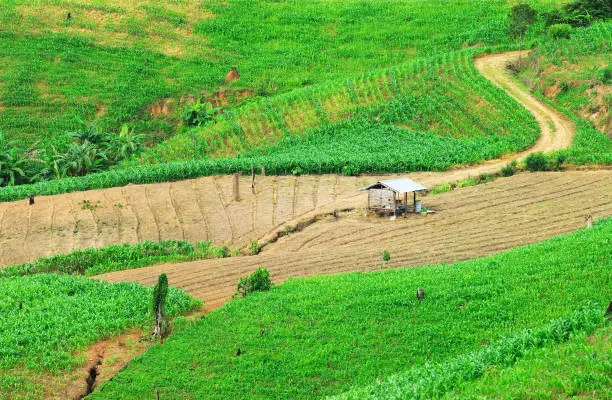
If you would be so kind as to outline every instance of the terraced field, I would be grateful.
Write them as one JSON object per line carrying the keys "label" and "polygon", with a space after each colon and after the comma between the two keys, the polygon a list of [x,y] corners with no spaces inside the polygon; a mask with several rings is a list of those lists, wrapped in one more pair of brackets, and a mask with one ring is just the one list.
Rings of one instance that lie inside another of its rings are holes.
{"label": "terraced field", "polygon": [[[130,185],[120,188],[71,193],[54,196],[38,197],[34,207],[28,207],[24,201],[0,204],[0,265],[18,263],[53,254],[67,253],[76,249],[126,242],[133,243],[144,240],[183,239],[191,241],[206,240],[235,247],[244,247],[250,240],[264,237],[293,220],[331,211],[335,208],[354,208],[364,206],[363,194],[355,190],[373,181],[375,177],[346,177],[334,175],[315,176],[257,177],[255,193],[251,191],[250,177],[242,177],[240,183],[241,201],[233,201],[232,177],[226,176],[202,178],[177,182],[146,185]],[[511,158],[521,159],[533,151],[552,150],[563,148],[571,143],[574,125],[551,107],[541,103],[511,79],[505,70],[505,61],[517,58],[517,52],[477,58],[476,65],[483,75],[508,92],[535,115],[542,133],[535,145],[530,149],[503,160],[494,160],[475,166],[438,173],[431,172],[413,173],[410,177],[429,186],[446,182],[457,181],[483,173],[497,171]]]}
{"label": "terraced field", "polygon": [[416,216],[391,222],[386,219],[371,218],[349,213],[336,220],[332,218],[319,222],[298,233],[282,238],[257,256],[202,261],[158,266],[101,275],[100,278],[113,282],[126,280],[151,285],[160,273],[165,272],[172,284],[205,301],[207,309],[215,308],[229,299],[239,278],[262,266],[268,268],[274,281],[280,283],[290,277],[356,271],[367,271],[381,268],[383,247],[391,253],[391,260],[386,267],[414,266],[471,259],[541,240],[580,228],[589,213],[595,218],[612,215],[612,172],[602,171],[524,174],[485,184],[425,198],[424,206],[441,212],[424,217]]}
{"label": "terraced field", "polygon": [[255,194],[251,192],[250,177],[242,177],[240,181],[241,201],[235,202],[233,198],[233,176],[220,176],[170,183],[147,185],[130,185],[125,187],[41,197],[37,198],[35,206],[29,207],[26,201],[0,203],[0,264],[18,263],[49,255],[67,253],[74,249],[100,246],[123,242],[134,243],[145,240],[182,239],[192,241],[211,240],[215,243],[240,247],[293,219],[323,205],[329,204],[344,196],[356,194],[356,189],[367,182],[368,178],[352,178],[336,176],[270,177],[258,177]]}

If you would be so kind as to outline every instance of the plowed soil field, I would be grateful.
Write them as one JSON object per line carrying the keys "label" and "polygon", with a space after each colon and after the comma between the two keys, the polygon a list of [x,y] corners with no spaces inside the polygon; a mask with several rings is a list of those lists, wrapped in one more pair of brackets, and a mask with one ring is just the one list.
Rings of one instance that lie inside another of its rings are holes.
{"label": "plowed soil field", "polygon": [[392,221],[388,218],[368,217],[358,212],[341,213],[339,218],[327,217],[297,233],[291,234],[266,247],[260,255],[162,265],[101,275],[99,278],[111,281],[134,281],[149,285],[154,284],[159,273],[166,273],[171,285],[184,289],[205,301],[207,310],[217,307],[230,298],[240,277],[248,274],[260,266],[268,268],[274,282],[279,283],[290,277],[337,273],[351,271],[370,271],[382,268],[382,249],[387,249],[392,256],[385,268],[452,262],[484,256],[545,239],[583,227],[586,215],[590,214],[595,218],[612,215],[612,171],[598,171],[551,173],[527,173],[508,178],[502,178],[487,184],[460,189],[423,199],[426,207],[440,211],[435,214],[409,216]]}

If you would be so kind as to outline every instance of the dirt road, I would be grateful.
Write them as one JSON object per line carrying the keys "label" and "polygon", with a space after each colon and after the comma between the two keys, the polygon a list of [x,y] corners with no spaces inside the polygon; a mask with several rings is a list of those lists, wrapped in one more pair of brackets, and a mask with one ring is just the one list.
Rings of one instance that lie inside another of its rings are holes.
{"label": "dirt road", "polygon": [[[124,242],[133,243],[144,240],[183,239],[191,241],[208,240],[233,247],[245,247],[250,240],[266,237],[297,220],[336,209],[362,207],[365,203],[365,193],[355,190],[378,179],[370,176],[350,177],[325,175],[321,176],[307,176],[257,177],[255,194],[251,192],[249,177],[241,178],[241,201],[234,201],[232,194],[232,178],[228,176],[208,177],[178,182],[144,185],[129,185],[124,187],[38,197],[35,206],[29,208],[24,201],[0,203],[0,266],[33,260],[39,257],[70,252],[75,249],[101,246]],[[517,52],[481,56],[475,60],[476,66],[483,75],[506,91],[534,114],[543,132],[536,144],[527,151],[474,166],[437,173],[429,172],[408,174],[411,178],[429,186],[442,183],[458,181],[481,173],[497,171],[511,159],[521,159],[531,152],[555,150],[570,145],[575,127],[566,117],[540,102],[510,76],[505,68],[505,62],[517,59]]]}

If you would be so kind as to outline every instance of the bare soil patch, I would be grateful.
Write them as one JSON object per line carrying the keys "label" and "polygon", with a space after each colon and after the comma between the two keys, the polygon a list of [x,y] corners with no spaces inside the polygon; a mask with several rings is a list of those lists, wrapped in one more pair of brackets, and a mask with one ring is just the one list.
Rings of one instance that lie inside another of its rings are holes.
{"label": "bare soil patch", "polygon": [[[299,232],[281,238],[258,255],[233,258],[162,265],[101,275],[100,279],[111,281],[133,281],[152,286],[161,272],[167,274],[171,285],[181,288],[204,300],[207,310],[214,309],[230,299],[239,278],[262,266],[268,268],[275,282],[280,283],[291,277],[380,269],[382,265],[381,249],[388,249],[392,260],[385,265],[390,268],[453,262],[485,256],[515,247],[543,240],[581,228],[588,213],[596,219],[612,214],[612,201],[608,195],[612,190],[612,171],[599,170],[556,173],[531,173],[500,179],[487,184],[460,189],[423,199],[425,207],[441,211],[427,216],[415,215],[391,221],[386,218],[365,217],[359,212],[341,214],[339,219],[325,218]],[[352,203],[365,206],[365,198],[360,198]]]}

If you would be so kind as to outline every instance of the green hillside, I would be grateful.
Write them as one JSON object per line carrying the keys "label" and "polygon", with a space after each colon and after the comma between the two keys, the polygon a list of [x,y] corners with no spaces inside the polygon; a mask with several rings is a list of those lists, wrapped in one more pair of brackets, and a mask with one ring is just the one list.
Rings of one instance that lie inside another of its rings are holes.
{"label": "green hillside", "polygon": [[[468,148],[472,139],[487,139],[494,143],[485,153],[456,156],[456,163],[474,162],[496,157],[507,152],[516,152],[530,145],[537,138],[538,130],[535,121],[528,111],[478,73],[473,64],[473,51],[439,57],[435,59],[424,59],[385,70],[375,71],[358,78],[314,86],[249,104],[230,112],[223,113],[202,128],[197,128],[160,144],[128,164],[156,163],[232,155],[263,147],[261,152],[266,153],[265,146],[275,142],[296,160],[322,152],[314,164],[346,163],[355,156],[362,158],[380,155],[387,158],[393,150],[398,151],[403,162],[416,164],[413,168],[397,167],[401,170],[449,168],[436,145],[439,137],[457,139],[459,149],[464,143]],[[355,145],[361,137],[365,139],[361,149],[336,147],[334,159],[314,143],[309,143],[308,137],[313,129],[332,129],[340,123],[357,118],[364,118],[381,127],[364,135],[362,123],[353,127],[351,137],[340,136],[335,141]],[[415,146],[414,140],[405,141],[405,148],[390,146],[380,148],[378,143],[392,141],[395,136],[407,134],[406,130],[417,132],[421,146]],[[306,136],[307,150],[297,153],[281,139],[296,141],[295,136]],[[384,167],[374,164],[366,172],[382,172]],[[428,153],[428,162],[417,162],[417,156]],[[449,154],[457,151],[457,146],[449,145]],[[307,172],[317,172],[310,167],[302,167]],[[389,132],[390,125],[402,128]],[[370,144],[378,147],[373,152]],[[384,163],[396,161],[385,159]]]}
{"label": "green hillside", "polygon": [[[45,1],[3,0],[0,12],[0,57],[3,61],[0,77],[0,128],[12,137],[31,143],[37,140],[48,140],[58,146],[67,144],[66,132],[79,128],[77,118],[89,123],[97,120],[102,129],[117,130],[124,122],[133,122],[137,130],[150,136],[151,142],[173,135],[187,98],[202,97],[205,101],[224,85],[224,77],[233,65],[238,68],[240,79],[226,87],[230,89],[247,89],[255,96],[268,96],[332,79],[346,78],[374,69],[399,64],[419,56],[437,54],[467,46],[508,44],[505,23],[508,6],[504,1],[479,1],[478,6],[455,0],[441,8],[438,3],[406,2],[317,1],[306,4],[299,1],[232,1],[228,2],[175,0],[162,6],[152,0],[139,3],[115,1]],[[160,102],[166,104],[168,110],[154,113],[151,107]]]}
{"label": "green hillside", "polygon": [[510,368],[489,368],[483,377],[473,382],[465,382],[444,397],[448,399],[475,399],[498,398],[534,399],[547,398],[575,398],[605,399],[612,398],[612,328],[609,324],[590,335],[578,334],[574,336],[565,344],[554,346],[547,346],[527,355]]}
{"label": "green hillside", "polygon": [[[102,171],[140,151],[142,144],[153,148],[135,162],[166,162],[192,158],[233,156],[276,142],[282,137],[305,133],[347,118],[363,114],[430,136],[464,138],[484,135],[516,142],[496,146],[494,154],[520,149],[533,140],[526,113],[480,78],[472,76],[471,53],[516,46],[507,31],[508,3],[501,1],[364,2],[355,0],[320,1],[314,2],[256,0],[227,2],[174,0],[161,6],[157,2],[85,1],[47,1],[1,0],[0,15],[0,154],[4,145],[13,150],[5,164],[14,164],[25,173],[3,179],[3,185],[20,184]],[[189,129],[187,115],[201,103],[216,106],[214,114],[205,114],[206,126]],[[226,85],[224,77],[233,65],[238,69],[241,78]],[[558,1],[533,1],[541,9],[553,8]],[[526,34],[530,40],[540,35],[537,25]],[[471,162],[484,159],[481,153],[457,162]],[[382,115],[382,109],[398,109],[401,114]]]}
{"label": "green hillside", "polygon": [[[52,374],[57,381],[61,381],[61,376],[84,364],[83,350],[94,343],[133,328],[149,327],[152,320],[150,313],[151,289],[134,283],[109,283],[76,276],[53,274],[31,276],[0,278],[0,378],[0,399],[29,398],[40,397],[44,388],[45,374]],[[185,292],[171,288],[167,305],[167,315],[175,316],[193,309],[202,304],[188,296]]]}
{"label": "green hillside", "polygon": [[[378,382],[382,385],[375,393],[394,392],[411,383],[401,379],[402,374],[416,373],[429,362],[453,372],[439,383],[447,390],[444,382],[460,382],[463,355],[478,362],[497,363],[523,353],[525,345],[538,347],[542,344],[565,340],[571,332],[589,331],[599,322],[612,294],[609,251],[612,223],[608,219],[591,230],[584,230],[486,258],[456,264],[290,280],[268,292],[233,301],[170,338],[164,345],[153,347],[105,386],[93,398],[144,398],[158,391],[162,397],[189,398],[310,398],[338,394],[354,387],[357,399],[365,393],[361,388]],[[415,293],[418,286],[425,288],[425,300],[417,302]],[[427,391],[439,386],[434,379],[433,386],[420,387]],[[387,376],[399,373],[399,379],[386,380]],[[501,353],[492,359],[487,349]],[[589,303],[587,310],[574,311]],[[529,327],[533,332],[520,333]]]}

